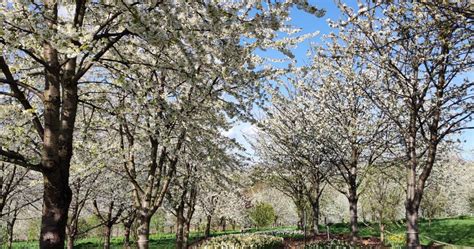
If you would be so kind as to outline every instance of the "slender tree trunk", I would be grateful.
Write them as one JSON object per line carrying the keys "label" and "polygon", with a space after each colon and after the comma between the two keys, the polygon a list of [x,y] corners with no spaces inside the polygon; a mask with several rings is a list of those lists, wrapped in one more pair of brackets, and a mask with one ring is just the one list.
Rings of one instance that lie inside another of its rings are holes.
{"label": "slender tree trunk", "polygon": [[131,234],[132,226],[136,218],[136,211],[132,211],[134,212],[127,212],[127,216],[129,217],[123,221],[124,231],[124,248],[130,248],[130,238]]}
{"label": "slender tree trunk", "polygon": [[379,225],[380,231],[380,239],[383,245],[384,241],[384,231],[385,225],[380,221]]}
{"label": "slender tree trunk", "polygon": [[67,249],[72,249],[74,248],[74,244],[75,240],[74,236],[72,236],[68,235],[67,238]]}
{"label": "slender tree trunk", "polygon": [[111,237],[112,225],[106,225],[105,228],[105,232],[104,237],[105,235],[104,245],[104,249],[110,249],[110,241]]}
{"label": "slender tree trunk", "polygon": [[139,224],[137,232],[138,236],[138,242],[137,240],[138,248],[141,249],[148,249],[149,247],[149,237],[150,225],[150,221],[151,217],[147,215],[139,214],[138,218],[138,222]]}
{"label": "slender tree trunk", "polygon": [[299,218],[298,225],[297,226],[299,230],[303,230],[304,228],[304,214],[302,212],[304,212],[303,210],[300,215],[299,214]]}
{"label": "slender tree trunk", "polygon": [[211,215],[207,215],[206,229],[205,232],[205,238],[209,238],[210,236],[211,227],[212,217]]}
{"label": "slender tree trunk", "polygon": [[8,248],[10,249],[12,248],[13,240],[13,233],[14,227],[16,220],[15,216],[12,220],[8,221],[7,222],[8,238]]}
{"label": "slender tree trunk", "polygon": [[189,219],[187,222],[186,220],[185,228],[183,234],[183,243],[184,247],[183,247],[184,249],[188,248],[188,244],[189,236],[191,226],[191,222]]}
{"label": "slender tree trunk", "polygon": [[319,200],[318,198],[312,206],[313,210],[313,225],[312,229],[315,235],[319,233],[319,219],[320,213]]}
{"label": "slender tree trunk", "polygon": [[130,246],[130,236],[131,228],[129,227],[124,227],[124,248],[129,248]]}
{"label": "slender tree trunk", "polygon": [[176,247],[177,249],[181,249],[185,248],[184,239],[184,222],[185,224],[184,217],[184,207],[180,206],[176,211],[177,221],[176,220],[177,225],[176,230]]}
{"label": "slender tree trunk", "polygon": [[410,147],[410,164],[407,168],[407,189],[405,205],[406,214],[407,236],[407,248],[416,248],[420,246],[417,221],[418,223],[418,212],[416,188],[416,169],[417,165],[415,141],[415,137],[412,137]]}
{"label": "slender tree trunk", "polygon": [[222,230],[224,233],[226,230],[226,219],[227,218],[223,217],[221,218]]}

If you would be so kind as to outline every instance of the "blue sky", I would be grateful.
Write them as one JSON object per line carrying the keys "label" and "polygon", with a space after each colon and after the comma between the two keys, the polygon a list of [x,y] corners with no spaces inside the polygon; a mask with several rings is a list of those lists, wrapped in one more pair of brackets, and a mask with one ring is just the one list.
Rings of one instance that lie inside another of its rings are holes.
{"label": "blue sky", "polygon": [[[311,43],[320,43],[321,39],[324,34],[328,34],[334,30],[328,26],[327,19],[336,20],[342,18],[342,15],[337,7],[334,0],[320,0],[318,1],[310,1],[313,5],[326,10],[326,14],[323,17],[319,18],[304,12],[295,8],[290,15],[292,19],[291,24],[302,29],[302,33],[309,33],[319,31],[320,33],[318,36],[304,42],[294,49],[293,52],[299,65],[308,64],[309,60],[306,54]],[[255,129],[250,123],[237,123],[232,129],[227,132],[227,135],[234,138],[244,146],[249,154],[253,154],[250,144],[246,141],[245,136],[250,137],[254,134]],[[459,137],[462,142],[462,155],[465,159],[474,160],[474,130],[467,130]],[[347,5],[355,7],[357,6],[355,0],[351,0],[347,1],[344,1]],[[470,72],[467,77],[472,77],[474,73]],[[277,52],[268,52],[272,55],[271,53],[275,53],[275,57]]]}

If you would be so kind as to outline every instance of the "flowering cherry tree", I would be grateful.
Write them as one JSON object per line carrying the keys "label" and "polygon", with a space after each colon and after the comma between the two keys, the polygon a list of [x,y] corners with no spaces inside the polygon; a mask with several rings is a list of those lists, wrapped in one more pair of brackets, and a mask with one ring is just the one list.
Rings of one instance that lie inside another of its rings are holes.
{"label": "flowering cherry tree", "polygon": [[464,10],[469,9],[469,1],[447,2],[380,2],[374,3],[368,1],[359,5],[359,10],[355,11],[347,6],[341,5],[341,9],[348,19],[338,24],[342,34],[351,35],[353,41],[356,45],[353,51],[379,71],[378,79],[366,94],[390,120],[395,127],[402,150],[399,158],[403,158],[406,171],[406,199],[405,203],[407,228],[407,246],[411,248],[420,246],[418,224],[419,209],[425,186],[438,157],[438,149],[443,142],[450,139],[451,135],[473,127],[466,126],[473,116],[473,94],[474,84],[468,79],[462,79],[467,71],[472,70],[472,53],[471,18]]}

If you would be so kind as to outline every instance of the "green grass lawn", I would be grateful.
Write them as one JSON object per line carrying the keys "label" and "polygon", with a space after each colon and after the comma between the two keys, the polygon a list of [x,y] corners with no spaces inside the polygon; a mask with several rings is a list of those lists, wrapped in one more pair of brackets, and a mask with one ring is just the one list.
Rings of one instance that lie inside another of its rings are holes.
{"label": "green grass lawn", "polygon": [[[474,217],[460,217],[456,218],[449,218],[432,220],[430,227],[428,220],[421,220],[419,223],[421,244],[427,245],[433,242],[433,240],[444,242],[450,244],[465,246],[474,246]],[[362,237],[378,237],[380,233],[378,225],[374,224],[367,225],[359,222],[359,235]],[[390,224],[385,228],[386,233],[386,237],[392,234],[405,234],[405,223],[401,221]],[[340,223],[330,226],[330,233],[345,234],[351,233],[347,224]],[[321,231],[325,231],[327,229],[321,227]]]}
{"label": "green grass lawn", "polygon": [[[456,218],[437,219],[432,221],[430,226],[428,221],[423,220],[419,222],[421,241],[423,245],[428,245],[434,240],[456,245],[465,246],[474,246],[474,217],[460,217]],[[168,249],[175,248],[175,234],[167,233],[169,234],[154,234],[150,236],[150,248],[159,248]],[[79,239],[76,243],[75,248],[83,249],[90,248],[100,248],[102,245],[102,240],[99,238],[88,238],[84,239]],[[378,226],[374,224],[368,226],[360,222],[359,227],[360,231],[359,235],[362,237],[378,237],[379,233]],[[386,236],[393,234],[405,234],[405,223],[401,222],[391,224],[386,227]],[[336,234],[346,234],[350,232],[348,225],[343,223],[330,225],[330,232]],[[17,249],[30,248],[36,248],[39,242],[15,242],[13,248]],[[123,237],[114,237],[111,241],[112,248],[122,248]],[[190,237],[190,243],[203,237],[203,233],[191,232]],[[225,232],[213,232],[211,236],[240,233],[240,230],[230,230]],[[275,230],[275,228],[267,228],[265,229],[251,229],[247,232],[253,232],[265,230]],[[279,229],[297,229],[293,227],[280,227]],[[322,232],[326,231],[326,227],[320,227]]]}

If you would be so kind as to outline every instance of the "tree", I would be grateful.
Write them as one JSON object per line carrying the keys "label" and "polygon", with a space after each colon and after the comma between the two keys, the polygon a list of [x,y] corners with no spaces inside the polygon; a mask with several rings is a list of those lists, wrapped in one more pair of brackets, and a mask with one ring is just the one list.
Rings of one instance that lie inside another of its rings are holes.
{"label": "tree", "polygon": [[325,180],[331,172],[330,168],[323,164],[319,137],[318,126],[313,125],[315,120],[313,115],[317,115],[306,103],[302,105],[302,99],[308,97],[297,83],[291,81],[284,86],[284,90],[275,89],[270,91],[272,98],[272,108],[268,108],[266,112],[267,117],[258,122],[259,129],[254,146],[261,162],[263,173],[269,183],[292,198],[297,208],[300,221],[298,225],[302,229],[304,215],[308,203],[312,212],[311,231],[318,233],[320,207],[319,206],[321,195],[326,185]]}
{"label": "tree", "polygon": [[348,19],[339,25],[341,31],[347,35],[352,35],[351,39],[357,44],[355,51],[373,67],[379,70],[378,76],[373,76],[381,80],[366,94],[390,120],[395,126],[403,153],[398,157],[403,159],[406,171],[406,199],[405,203],[407,226],[407,246],[411,248],[419,246],[418,217],[425,186],[436,162],[439,146],[452,135],[470,127],[465,126],[472,119],[473,109],[473,92],[474,84],[468,80],[460,80],[464,73],[472,69],[471,17],[456,10],[468,8],[469,1],[461,1],[450,3],[438,1],[434,4],[419,2],[379,2],[375,5],[368,1],[366,5],[360,5],[358,13],[346,6],[341,6],[342,11],[347,15]]}
{"label": "tree", "polygon": [[249,213],[250,217],[256,226],[260,228],[268,226],[274,223],[276,217],[275,212],[272,206],[269,204],[261,202],[261,203],[256,204]]}
{"label": "tree", "polygon": [[11,198],[15,198],[12,196],[21,186],[22,181],[26,178],[28,171],[21,168],[15,165],[10,165],[10,166],[5,163],[1,163],[0,166],[0,219],[4,215],[3,210]]}
{"label": "tree", "polygon": [[81,215],[83,211],[86,206],[87,202],[91,200],[97,187],[96,180],[100,176],[100,172],[93,172],[91,173],[82,175],[74,176],[71,185],[73,197],[69,211],[69,215],[68,222],[66,226],[67,242],[67,248],[70,249],[74,248],[74,244],[77,237],[81,235],[96,227],[86,228],[81,230],[80,223],[81,219]]}
{"label": "tree", "polygon": [[397,167],[392,165],[391,167],[387,167],[373,168],[368,172],[367,179],[363,186],[365,190],[362,195],[362,206],[367,210],[371,217],[371,220],[378,222],[380,233],[380,239],[383,243],[385,239],[385,226],[390,222],[400,219],[399,214],[400,214],[402,199],[403,187],[401,179],[403,179],[403,173]]}
{"label": "tree", "polygon": [[[253,53],[259,48],[274,48],[291,57],[287,47],[297,43],[306,37],[290,38],[281,41],[276,39],[276,32],[287,30],[283,24],[293,3],[262,5],[258,3],[249,5],[242,3],[219,3],[182,2],[159,5],[159,8],[150,8],[144,13],[136,11],[149,18],[142,18],[138,21],[143,30],[147,30],[147,36],[130,40],[130,44],[134,49],[115,51],[117,58],[109,63],[108,69],[118,75],[114,80],[114,84],[119,89],[113,98],[104,101],[116,122],[117,137],[121,138],[121,153],[125,159],[124,170],[134,188],[134,202],[138,210],[139,236],[139,248],[148,248],[149,225],[151,217],[161,205],[171,183],[176,175],[181,153],[193,134],[206,129],[218,130],[226,126],[227,121],[224,112],[230,118],[247,115],[255,99],[260,96],[262,81],[274,75],[276,70],[271,67],[256,69],[266,61]],[[315,9],[306,4],[298,4],[303,8],[314,12]],[[211,119],[213,124],[201,128],[201,122],[207,124]],[[141,51],[140,58],[134,57],[137,51]],[[254,15],[251,10],[255,8],[259,14]]]}
{"label": "tree", "polygon": [[[69,173],[70,163],[73,152],[73,136],[80,92],[79,81],[85,77],[89,77],[89,72],[118,41],[130,33],[121,23],[126,12],[126,4],[121,4],[114,7],[100,3],[89,3],[77,0],[75,5],[61,4],[48,0],[35,3],[19,2],[2,2],[2,13],[0,19],[2,27],[0,42],[3,53],[0,57],[0,70],[1,94],[15,101],[12,105],[19,106],[30,115],[29,124],[31,128],[27,136],[40,154],[31,155],[10,145],[2,138],[0,146],[0,159],[42,173],[44,180],[43,209],[40,242],[40,248],[63,248],[65,238],[65,229],[68,218],[68,211],[72,194],[69,185]],[[21,123],[16,119],[14,125],[19,128]],[[100,18],[100,16],[110,16],[106,19]]]}
{"label": "tree", "polygon": [[[150,161],[157,162],[162,155],[169,170],[154,175],[161,165],[152,162],[145,188],[138,184],[135,173],[128,175],[135,188],[137,201],[141,248],[148,247],[149,219],[160,205],[175,170],[181,145],[186,135],[185,125],[197,119],[190,114],[198,104],[211,98],[216,109],[227,112],[232,116],[251,107],[253,100],[259,93],[259,80],[274,73],[273,68],[255,69],[266,60],[252,53],[257,49],[274,48],[291,57],[288,47],[299,42],[302,38],[277,39],[277,33],[289,31],[285,23],[292,5],[315,14],[322,13],[305,1],[265,4],[199,2],[122,3],[115,5],[77,0],[74,4],[62,4],[52,0],[47,0],[33,3],[22,2],[2,3],[0,42],[3,53],[0,59],[1,81],[1,95],[13,100],[12,105],[20,106],[29,117],[26,137],[33,142],[19,149],[2,138],[0,150],[1,160],[41,172],[44,178],[44,198],[40,243],[40,248],[61,248],[64,244],[68,210],[72,196],[69,181],[70,168],[78,106],[87,105],[93,110],[102,109],[103,105],[95,106],[96,102],[100,102],[95,90],[109,85],[113,90],[107,89],[114,97],[118,90],[127,88],[124,95],[149,104],[157,100],[162,101],[146,108],[151,113],[173,115],[162,119],[163,123],[155,127],[148,127],[146,137],[159,131],[167,132],[174,131],[166,138],[172,141],[164,146],[153,134],[150,140]],[[130,138],[131,123],[130,114],[119,116],[123,134]],[[155,88],[155,98],[149,99],[146,95],[150,87]],[[41,155],[29,154],[26,147],[33,147]],[[23,124],[18,116],[13,125],[20,128]],[[136,91],[140,96],[129,95],[140,83]],[[114,107],[121,103],[124,99],[115,99]],[[119,87],[110,81],[116,80],[122,83]],[[173,111],[157,109],[172,107]],[[136,120],[137,127],[144,120]],[[114,114],[124,114],[114,109]],[[150,203],[150,195],[156,198]]]}

